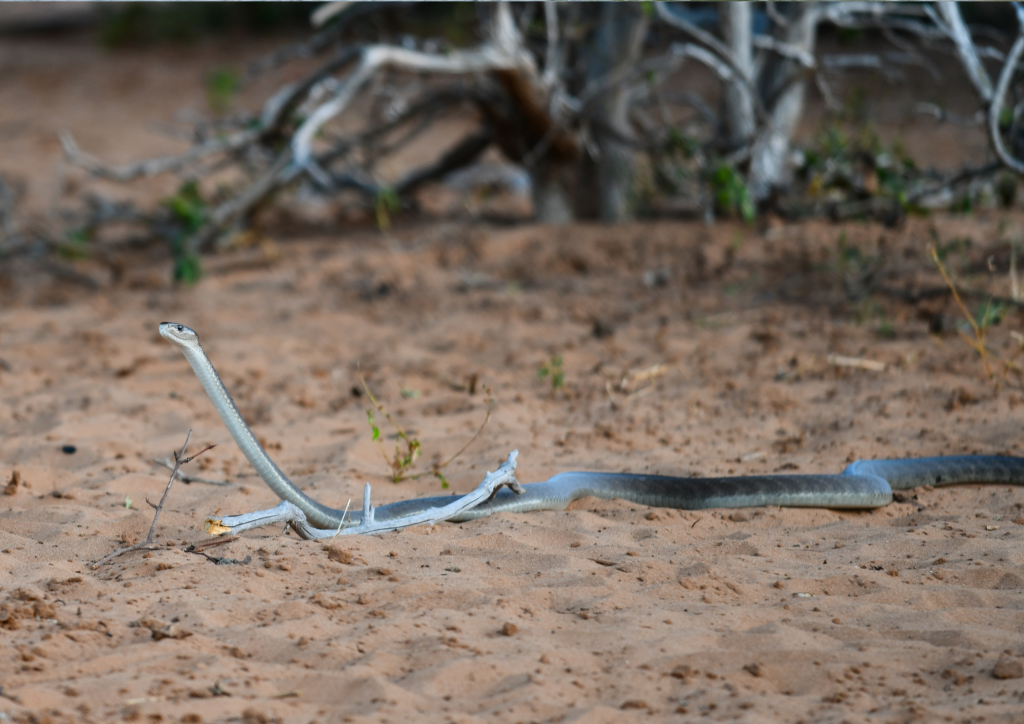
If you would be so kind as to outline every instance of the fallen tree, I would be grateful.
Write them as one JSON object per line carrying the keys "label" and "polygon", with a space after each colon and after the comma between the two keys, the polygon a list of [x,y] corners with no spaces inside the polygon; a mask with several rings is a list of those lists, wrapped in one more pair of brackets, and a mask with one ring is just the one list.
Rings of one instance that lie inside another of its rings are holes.
{"label": "fallen tree", "polygon": [[[288,47],[250,67],[253,75],[300,57],[327,55],[311,73],[273,93],[257,115],[241,113],[196,127],[194,147],[181,154],[112,168],[81,151],[68,133],[61,136],[67,158],[98,177],[122,181],[166,172],[197,180],[212,170],[233,165],[243,179],[227,197],[198,214],[179,242],[179,257],[212,250],[231,227],[244,226],[252,213],[282,189],[303,181],[324,195],[354,189],[370,207],[409,202],[418,189],[476,161],[491,146],[529,173],[537,220],[558,223],[581,217],[617,221],[631,216],[637,159],[643,159],[668,188],[684,173],[699,182],[687,187],[706,214],[736,210],[746,217],[790,188],[801,161],[794,158],[793,139],[811,83],[834,106],[829,77],[859,67],[892,74],[899,64],[931,67],[923,49],[955,53],[977,94],[997,163],[974,173],[918,174],[903,181],[893,204],[919,203],[949,187],[1001,169],[1022,172],[1020,115],[1016,71],[1024,46],[1022,32],[1008,52],[977,42],[955,3],[812,2],[757,6],[766,15],[766,31],[755,33],[751,4],[724,4],[718,8],[719,36],[699,24],[684,6],[657,2],[651,14],[641,4],[496,4],[480,11],[482,40],[475,48],[438,48],[436,42],[359,44],[345,41],[346,18],[375,7],[341,2],[320,7],[314,20],[327,25],[306,43]],[[428,164],[383,180],[379,165],[456,108],[468,112],[476,127]],[[817,52],[817,35],[828,26],[878,29],[896,50],[888,57],[874,53],[823,55]],[[696,62],[710,69],[724,86],[719,111],[693,91],[668,92],[669,81]],[[874,208],[870,189],[854,189],[851,206],[833,213],[859,215]],[[955,120],[946,110],[930,104],[921,109],[943,121]],[[994,83],[985,62],[1001,64]],[[874,171],[882,175],[881,160],[873,159]],[[374,99],[371,113],[361,100]]]}

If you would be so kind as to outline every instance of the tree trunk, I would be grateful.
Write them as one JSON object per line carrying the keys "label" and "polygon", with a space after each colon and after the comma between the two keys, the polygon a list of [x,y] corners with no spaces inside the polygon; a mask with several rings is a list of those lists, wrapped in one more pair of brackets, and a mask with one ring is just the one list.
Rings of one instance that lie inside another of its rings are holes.
{"label": "tree trunk", "polygon": [[[725,44],[731,51],[737,67],[749,79],[753,78],[752,27],[752,18],[750,4],[743,2],[723,2],[718,7],[720,28]],[[753,138],[755,130],[755,120],[753,103],[748,86],[738,81],[734,81],[725,87],[723,97],[722,120],[723,124],[722,133],[725,147],[731,149],[737,148],[747,143]]]}
{"label": "tree trunk", "polygon": [[[621,142],[621,137],[632,138],[633,134],[628,122],[628,105],[630,86],[618,83],[614,88],[594,98],[586,117],[596,145],[596,158],[585,158],[581,167],[581,185],[585,186],[590,173],[596,184],[597,218],[610,222],[625,220],[630,216],[630,193],[633,181],[634,151]],[[598,27],[586,53],[586,78],[588,82],[616,75],[639,61],[648,26],[647,14],[639,3],[606,3],[598,7]]]}
{"label": "tree trunk", "polygon": [[531,170],[531,180],[534,217],[539,222],[553,224],[564,224],[574,220],[572,193],[574,172],[577,167],[577,163],[567,163],[545,158],[537,162]]}
{"label": "tree trunk", "polygon": [[[759,92],[769,116],[767,124],[760,132],[752,150],[748,188],[755,201],[761,201],[769,197],[775,189],[786,185],[789,179],[790,170],[788,162],[791,142],[803,112],[806,89],[805,73],[797,61],[773,55],[768,62],[762,75]],[[813,54],[815,47],[817,16],[816,3],[789,3],[784,11],[789,23],[786,28],[776,27],[772,34],[783,42]]]}

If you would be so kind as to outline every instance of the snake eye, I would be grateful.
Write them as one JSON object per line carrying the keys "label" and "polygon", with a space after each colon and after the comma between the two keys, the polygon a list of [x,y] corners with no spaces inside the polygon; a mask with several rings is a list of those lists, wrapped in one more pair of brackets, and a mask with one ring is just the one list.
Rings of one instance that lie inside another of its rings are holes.
{"label": "snake eye", "polygon": [[183,325],[179,324],[178,326],[177,324],[177,329],[179,332],[183,332]]}

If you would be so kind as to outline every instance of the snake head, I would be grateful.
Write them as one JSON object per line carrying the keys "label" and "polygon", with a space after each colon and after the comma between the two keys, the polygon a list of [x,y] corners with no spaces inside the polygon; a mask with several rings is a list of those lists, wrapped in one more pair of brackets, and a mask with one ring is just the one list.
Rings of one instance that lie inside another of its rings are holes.
{"label": "snake head", "polygon": [[189,327],[176,323],[164,322],[159,324],[159,332],[161,336],[181,347],[194,348],[199,347],[199,341],[197,333]]}

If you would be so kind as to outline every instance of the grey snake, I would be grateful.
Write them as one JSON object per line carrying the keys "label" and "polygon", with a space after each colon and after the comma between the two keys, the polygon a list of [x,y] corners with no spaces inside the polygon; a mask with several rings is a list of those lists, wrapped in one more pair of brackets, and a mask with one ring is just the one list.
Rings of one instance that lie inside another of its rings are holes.
{"label": "grey snake", "polygon": [[[895,460],[862,460],[851,463],[841,474],[757,475],[711,478],[689,478],[629,473],[564,472],[544,482],[524,485],[521,495],[503,488],[489,501],[460,514],[455,520],[469,520],[497,513],[565,509],[572,501],[589,496],[607,499],[619,499],[648,506],[683,509],[734,508],[769,506],[862,509],[881,507],[891,503],[894,490],[968,483],[1024,485],[1024,457],[967,455]],[[300,508],[312,526],[325,529],[338,529],[344,512],[324,505],[304,494],[271,460],[242,417],[192,329],[178,323],[160,323],[158,332],[181,349],[234,440],[261,478],[280,498]],[[396,502],[375,508],[376,521],[388,521],[450,503],[454,498],[442,496]],[[361,513],[349,510],[347,520],[359,523]]]}

